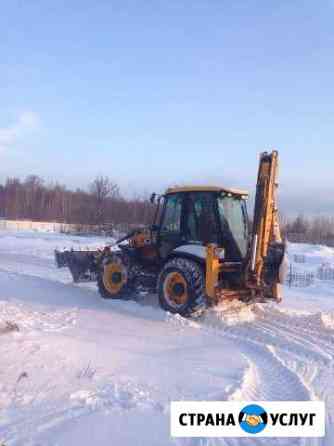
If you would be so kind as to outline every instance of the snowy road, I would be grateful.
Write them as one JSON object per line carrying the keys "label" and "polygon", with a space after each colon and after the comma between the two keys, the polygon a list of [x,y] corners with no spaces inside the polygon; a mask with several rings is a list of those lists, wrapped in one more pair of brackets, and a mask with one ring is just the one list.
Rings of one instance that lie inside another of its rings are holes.
{"label": "snowy road", "polygon": [[[285,302],[281,305],[252,305],[231,304],[211,310],[198,322],[167,314],[158,308],[153,296],[138,296],[138,302],[122,301],[111,302],[100,299],[93,286],[72,285],[68,272],[54,268],[52,252],[56,246],[87,245],[101,244],[101,240],[49,234],[0,233],[0,440],[7,445],[49,446],[88,445],[199,445],[334,445],[334,284],[318,282],[306,289],[285,289]],[[169,402],[174,399],[201,400],[325,400],[327,409],[326,437],[321,439],[170,439],[169,434]],[[299,245],[290,247],[291,253],[303,251],[308,257],[306,268],[315,269],[321,262],[334,260],[334,250]]]}

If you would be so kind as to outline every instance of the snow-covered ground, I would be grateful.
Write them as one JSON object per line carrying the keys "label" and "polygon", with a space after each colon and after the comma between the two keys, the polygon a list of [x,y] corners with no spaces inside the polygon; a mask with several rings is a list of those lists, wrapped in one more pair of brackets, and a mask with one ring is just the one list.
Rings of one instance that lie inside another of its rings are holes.
{"label": "snow-covered ground", "polygon": [[[74,246],[90,247],[102,245],[106,240],[57,234],[0,232],[0,439],[6,446],[133,445],[258,445],[334,445],[334,282],[315,281],[309,288],[284,288],[285,298],[281,305],[244,305],[235,303],[214,308],[200,320],[194,321],[167,314],[158,307],[154,296],[138,296],[137,301],[105,301],[99,297],[93,285],[73,285],[68,271],[55,269],[53,258],[53,249]],[[326,437],[322,439],[173,439],[169,437],[169,401],[180,400],[325,400],[327,410]],[[322,262],[334,263],[334,250],[326,247],[303,245],[289,245],[289,256],[293,261],[293,254],[305,254],[306,263],[293,265],[301,271],[316,271]]]}

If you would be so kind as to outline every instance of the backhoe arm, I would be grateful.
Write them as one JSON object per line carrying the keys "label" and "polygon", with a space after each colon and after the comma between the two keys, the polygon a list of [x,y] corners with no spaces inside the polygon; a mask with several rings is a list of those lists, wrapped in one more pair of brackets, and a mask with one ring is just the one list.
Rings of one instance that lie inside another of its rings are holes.
{"label": "backhoe arm", "polygon": [[274,151],[270,153],[265,152],[260,155],[254,210],[253,225],[250,254],[248,260],[246,275],[247,284],[251,287],[253,286],[262,288],[264,293],[279,300],[281,299],[279,288],[280,276],[279,271],[284,255],[284,245],[281,237],[278,216],[277,201],[276,192],[278,185],[277,179],[278,175],[278,152]]}

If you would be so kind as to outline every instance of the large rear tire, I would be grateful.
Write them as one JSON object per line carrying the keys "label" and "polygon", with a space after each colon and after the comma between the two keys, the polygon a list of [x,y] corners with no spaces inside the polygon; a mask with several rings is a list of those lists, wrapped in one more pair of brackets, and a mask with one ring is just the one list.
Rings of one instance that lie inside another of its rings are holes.
{"label": "large rear tire", "polygon": [[185,317],[198,316],[207,308],[208,304],[205,292],[205,278],[203,268],[197,262],[181,257],[172,259],[165,264],[160,273],[158,280],[159,303],[162,308],[172,313],[177,313]]}
{"label": "large rear tire", "polygon": [[111,257],[109,262],[105,264],[98,274],[97,279],[97,284],[99,292],[102,298],[107,299],[122,299],[127,295],[129,291],[128,274],[127,267],[120,256],[116,256]]}

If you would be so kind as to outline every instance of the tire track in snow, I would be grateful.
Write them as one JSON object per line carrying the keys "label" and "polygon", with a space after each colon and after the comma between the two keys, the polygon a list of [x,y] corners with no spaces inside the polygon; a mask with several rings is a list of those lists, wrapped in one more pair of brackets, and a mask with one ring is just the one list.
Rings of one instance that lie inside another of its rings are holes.
{"label": "tire track in snow", "polygon": [[[224,319],[224,315],[207,315],[201,323],[204,329],[214,330],[217,335],[234,340],[247,359],[249,364],[239,388],[233,391],[229,398],[239,400],[243,399],[260,400],[308,400],[317,399],[325,401],[327,408],[334,408],[334,346],[333,331],[324,323],[321,313],[300,316],[286,311],[282,312],[271,307],[254,306],[255,317],[253,322],[238,323],[230,325]],[[333,414],[327,410],[327,436],[322,439],[291,439],[287,444],[283,440],[276,444],[320,445],[331,445],[333,436]],[[225,439],[221,444],[232,445],[244,445],[240,438],[236,444],[233,440]],[[260,439],[254,439],[254,444],[268,444],[268,439],[265,443]]]}
{"label": "tire track in snow", "polygon": [[[333,380],[334,372],[334,332],[330,325],[324,322],[324,315],[329,317],[332,320],[331,314],[325,313],[317,313],[306,315],[298,316],[275,310],[277,317],[273,318],[271,325],[273,331],[279,334],[286,343],[291,342],[298,346],[305,345],[305,354],[303,355],[296,349],[295,355],[285,347],[281,345],[277,351],[278,356],[301,377],[307,387],[315,394],[315,398],[325,401],[326,405],[326,427],[327,433],[321,444],[329,446],[333,444],[334,430],[334,416],[333,412],[334,404],[334,384]],[[260,319],[258,324],[268,328],[269,322],[267,317],[264,321]]]}
{"label": "tire track in snow", "polygon": [[[204,317],[201,324],[204,329],[213,330],[217,335],[234,341],[249,363],[248,373],[246,381],[249,383],[247,391],[243,382],[243,390],[240,389],[235,391],[244,399],[283,400],[295,399],[304,400],[309,400],[311,397],[310,391],[296,373],[282,361],[278,357],[276,353],[277,344],[279,340],[277,333],[271,332],[260,326],[257,321],[238,324],[229,325],[217,316],[213,318],[211,314],[207,317]],[[254,381],[250,384],[249,374],[250,370]],[[288,345],[288,348],[295,352],[295,346]],[[298,347],[303,350],[303,346]]]}
{"label": "tire track in snow", "polygon": [[[330,325],[324,324],[322,313],[303,315],[298,315],[270,307],[258,306],[254,305],[253,310],[256,317],[238,323],[234,314],[232,324],[221,314],[214,312],[207,313],[198,323],[201,328],[213,332],[218,336],[234,341],[238,350],[242,352],[248,362],[248,366],[239,387],[231,392],[229,399],[236,400],[325,400],[327,408],[334,408],[334,386],[333,382],[334,370],[334,334]],[[332,445],[333,433],[333,414],[328,410],[326,424],[327,434],[325,438],[314,438],[276,439],[275,444],[280,445],[296,445],[305,446],[318,445],[327,446]],[[249,445],[249,439],[226,439],[195,439],[177,442],[178,444],[195,446],[213,446],[217,445],[238,446]],[[251,444],[264,445],[273,444],[274,440],[254,438]]]}

